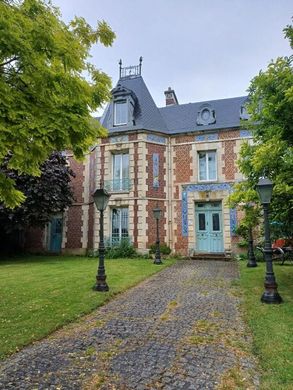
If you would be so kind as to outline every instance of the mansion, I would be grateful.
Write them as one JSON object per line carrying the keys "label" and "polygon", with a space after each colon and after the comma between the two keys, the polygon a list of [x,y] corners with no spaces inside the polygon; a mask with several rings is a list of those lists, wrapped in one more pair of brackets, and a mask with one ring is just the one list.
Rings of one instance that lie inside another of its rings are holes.
{"label": "mansion", "polygon": [[159,207],[162,211],[162,216],[159,221],[160,241],[170,247],[173,253],[185,255],[206,253],[223,254],[235,251],[238,237],[234,234],[238,216],[236,210],[228,208],[226,201],[234,183],[243,179],[237,168],[236,163],[243,139],[251,138],[250,132],[240,127],[240,120],[248,119],[245,107],[247,96],[185,104],[179,104],[174,89],[168,88],[165,92],[166,106],[161,108],[157,107],[142,77],[140,60],[139,66],[123,68],[120,61],[120,77],[116,86],[112,91],[112,99],[99,121],[108,131],[108,137],[101,139],[99,143],[93,147],[82,163],[76,162],[69,153],[68,161],[76,176],[73,180],[75,200],[72,206],[62,215],[56,215],[43,232],[30,232],[27,238],[27,245],[37,249],[52,252],[83,254],[98,248],[99,232],[99,214],[93,202],[92,194],[102,184],[111,195],[104,217],[104,227],[106,240],[111,244],[119,242],[122,238],[128,238],[139,252],[145,253],[156,240],[156,221],[153,215],[153,209]]}

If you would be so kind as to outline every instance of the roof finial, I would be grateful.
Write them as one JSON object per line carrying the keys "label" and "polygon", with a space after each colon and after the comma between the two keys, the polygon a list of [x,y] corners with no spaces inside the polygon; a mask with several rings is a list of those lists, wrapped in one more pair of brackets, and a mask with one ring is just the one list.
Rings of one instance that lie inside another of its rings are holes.
{"label": "roof finial", "polygon": [[143,58],[144,57],[140,56],[139,61],[139,75],[141,75],[141,70]]}
{"label": "roof finial", "polygon": [[122,59],[120,59],[119,64],[119,80],[121,78],[122,64]]}

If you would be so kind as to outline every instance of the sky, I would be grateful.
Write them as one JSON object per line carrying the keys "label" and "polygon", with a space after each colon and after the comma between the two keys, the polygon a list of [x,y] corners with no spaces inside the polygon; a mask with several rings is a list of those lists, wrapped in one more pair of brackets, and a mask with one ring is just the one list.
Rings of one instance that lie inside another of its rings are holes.
{"label": "sky", "polygon": [[293,12],[293,0],[82,0],[52,0],[53,4],[60,8],[63,20],[67,22],[75,16],[82,16],[94,27],[98,20],[105,20],[115,32],[117,37],[112,47],[106,48],[98,44],[92,50],[91,62],[106,73],[112,78],[113,86],[117,83],[119,74],[118,60],[122,59],[123,66],[138,65],[140,56],[143,56],[142,75],[146,84],[158,107],[165,106],[164,92],[169,87],[174,89],[180,104],[246,95],[250,81],[261,69],[265,70],[272,59],[292,54],[288,40],[284,39],[283,28],[290,23]]}

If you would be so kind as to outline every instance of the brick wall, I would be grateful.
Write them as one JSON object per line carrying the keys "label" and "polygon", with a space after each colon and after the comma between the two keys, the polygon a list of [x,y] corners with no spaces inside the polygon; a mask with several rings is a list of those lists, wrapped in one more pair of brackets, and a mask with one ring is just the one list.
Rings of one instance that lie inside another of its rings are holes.
{"label": "brick wall", "polygon": [[153,209],[159,207],[162,211],[162,217],[159,221],[159,230],[160,242],[162,243],[166,243],[167,245],[166,238],[166,232],[167,220],[166,216],[167,210],[166,205],[164,201],[149,200],[147,204],[146,210],[147,212],[146,222],[148,227],[146,232],[147,248],[148,248],[156,242],[157,233],[156,232],[156,220],[154,217],[153,213]]}
{"label": "brick wall", "polygon": [[229,142],[227,139],[224,143],[224,152],[222,155],[222,159],[224,162],[224,167],[222,168],[222,172],[225,177],[226,180],[234,180],[235,178],[235,174],[237,171],[236,162],[237,156],[235,152],[234,154],[234,148],[236,145],[236,140],[230,140]]}
{"label": "brick wall", "polygon": [[173,176],[175,179],[175,183],[183,183],[190,182],[193,172],[191,168],[192,160],[191,153],[192,145],[182,145],[174,147],[173,168]]}
{"label": "brick wall", "polygon": [[[166,171],[165,167],[166,161],[165,153],[166,151],[166,146],[164,145],[153,144],[149,143],[147,146],[147,156],[146,156],[148,164],[147,165],[147,183],[148,189],[146,195],[148,197],[155,197],[162,198],[166,199],[166,179],[165,181]],[[158,152],[159,156],[159,187],[154,189],[153,184],[153,154]]]}
{"label": "brick wall", "polygon": [[82,213],[83,191],[83,182],[84,178],[83,174],[84,170],[84,166],[83,163],[78,162],[71,157],[70,156],[69,163],[71,168],[74,172],[76,176],[73,178],[71,183],[73,187],[74,191],[74,204],[70,207],[68,211],[67,226],[67,240],[65,245],[65,249],[81,248],[82,246],[81,240],[82,236]]}

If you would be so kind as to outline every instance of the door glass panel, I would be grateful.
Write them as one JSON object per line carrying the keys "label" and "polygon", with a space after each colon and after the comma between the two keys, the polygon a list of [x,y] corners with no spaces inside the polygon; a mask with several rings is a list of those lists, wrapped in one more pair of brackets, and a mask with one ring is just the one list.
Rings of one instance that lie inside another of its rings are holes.
{"label": "door glass panel", "polygon": [[220,231],[220,223],[219,214],[217,213],[213,213],[212,216],[213,231]]}
{"label": "door glass panel", "polygon": [[203,213],[199,213],[198,216],[199,227],[199,231],[205,231],[206,229],[206,223],[205,214]]}

